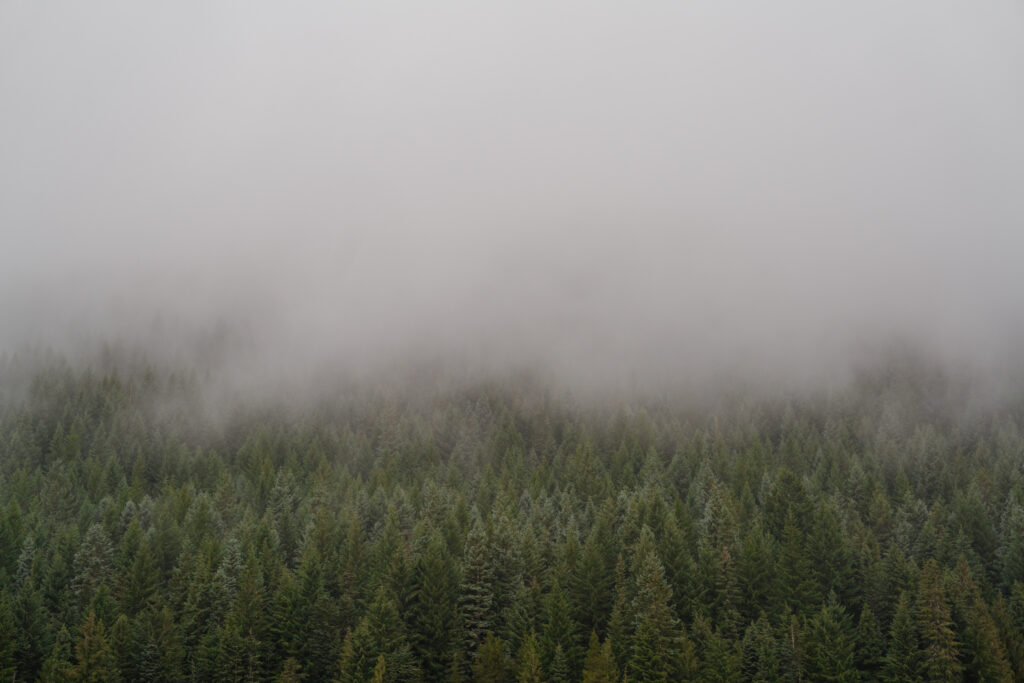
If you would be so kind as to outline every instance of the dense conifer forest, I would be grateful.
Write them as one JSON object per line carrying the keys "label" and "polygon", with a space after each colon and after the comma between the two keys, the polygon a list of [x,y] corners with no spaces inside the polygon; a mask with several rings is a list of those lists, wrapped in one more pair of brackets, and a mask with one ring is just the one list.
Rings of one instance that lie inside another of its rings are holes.
{"label": "dense conifer forest", "polygon": [[977,402],[969,385],[921,363],[881,364],[835,392],[767,398],[723,394],[705,401],[666,396],[602,401],[553,390],[536,380],[478,382],[406,391],[393,384],[360,386],[284,409],[264,401],[234,403],[209,392],[191,370],[105,360],[82,365],[39,354],[4,359],[0,451],[0,680],[31,681],[626,681],[1010,681],[1024,678],[1024,402]]}

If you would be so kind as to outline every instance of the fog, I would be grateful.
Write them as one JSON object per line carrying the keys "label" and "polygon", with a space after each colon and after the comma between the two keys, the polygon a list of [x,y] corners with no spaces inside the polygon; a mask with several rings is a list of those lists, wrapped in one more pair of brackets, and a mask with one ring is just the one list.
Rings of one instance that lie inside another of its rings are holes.
{"label": "fog", "polygon": [[107,341],[189,350],[214,344],[219,362],[248,377],[299,377],[328,368],[351,371],[428,359],[475,371],[529,367],[581,384],[703,381],[721,375],[800,383],[840,375],[876,349],[910,343],[942,358],[995,371],[1017,360],[1024,324],[1024,9],[1020,2],[649,2],[39,3],[5,0],[0,15],[0,349],[42,344],[66,351]]}

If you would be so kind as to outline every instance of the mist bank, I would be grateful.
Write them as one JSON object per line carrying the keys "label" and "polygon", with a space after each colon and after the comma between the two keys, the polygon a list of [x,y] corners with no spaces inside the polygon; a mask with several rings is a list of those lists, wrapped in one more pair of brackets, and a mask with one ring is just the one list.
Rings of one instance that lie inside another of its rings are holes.
{"label": "mist bank", "polygon": [[609,416],[649,411],[682,421],[730,420],[742,423],[756,414],[769,419],[794,409],[811,414],[834,415],[870,414],[896,430],[913,431],[915,425],[939,425],[968,431],[1024,415],[1024,360],[978,363],[964,357],[944,356],[902,340],[863,349],[834,366],[795,373],[781,367],[742,365],[688,369],[684,359],[660,369],[647,365],[650,374],[625,376],[620,365],[605,370],[591,364],[585,377],[551,364],[516,362],[421,353],[380,358],[374,363],[353,363],[354,359],[292,358],[279,349],[269,356],[249,334],[252,328],[233,328],[225,324],[187,338],[177,329],[169,330],[160,324],[153,328],[145,346],[141,335],[130,340],[80,340],[60,351],[54,346],[26,346],[0,353],[0,401],[5,409],[39,402],[39,396],[79,386],[117,385],[135,406],[175,425],[185,424],[198,431],[220,430],[256,419],[300,422],[318,415],[396,413],[414,416],[441,404],[458,405],[470,413],[495,400],[556,411],[571,410]]}
{"label": "mist bank", "polygon": [[1017,3],[956,4],[869,2],[829,9],[792,1],[739,11],[713,1],[626,9],[580,2],[477,7],[455,2],[428,9],[402,2],[379,6],[309,2],[286,9],[258,1],[239,8],[180,5],[157,9],[114,2],[94,5],[5,3],[0,12],[0,349],[50,346],[69,356],[89,356],[108,343],[208,371],[231,387],[306,386],[333,374],[375,375],[407,366],[439,365],[473,377],[526,370],[584,391],[718,386],[731,382],[779,388],[831,386],[891,347],[910,346],[945,367],[1004,380],[1015,366],[1024,333],[1024,196],[1018,185],[1024,174],[1024,14]]}

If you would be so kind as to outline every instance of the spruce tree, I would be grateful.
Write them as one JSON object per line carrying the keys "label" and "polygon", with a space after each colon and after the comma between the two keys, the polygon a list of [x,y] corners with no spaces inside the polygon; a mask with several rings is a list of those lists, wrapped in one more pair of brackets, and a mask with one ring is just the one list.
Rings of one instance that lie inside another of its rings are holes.
{"label": "spruce tree", "polygon": [[615,582],[614,595],[608,629],[608,638],[612,640],[612,650],[615,661],[620,670],[626,666],[632,649],[632,639],[635,620],[629,593],[629,589],[624,560],[620,554],[617,560],[615,572]]}
{"label": "spruce tree", "polygon": [[1013,675],[1008,656],[996,625],[988,608],[980,597],[975,597],[968,609],[965,636],[964,651],[968,654],[966,672],[968,677],[981,681],[1013,681]]}
{"label": "spruce tree", "polygon": [[839,602],[837,597],[833,591],[824,606],[809,620],[805,633],[805,669],[809,679],[817,681],[834,681],[848,683],[858,680],[854,659],[855,636],[852,624],[844,608]]}
{"label": "spruce tree", "polygon": [[856,629],[856,637],[855,660],[858,670],[866,677],[877,677],[884,662],[886,648],[880,625],[869,605],[865,603],[861,610]]}
{"label": "spruce tree", "polygon": [[485,636],[485,641],[476,654],[476,658],[473,666],[474,680],[480,683],[505,683],[511,679],[511,674],[507,655],[502,640],[489,631]]}
{"label": "spruce tree", "polygon": [[62,625],[56,635],[53,646],[49,655],[45,660],[40,671],[39,678],[46,683],[70,680],[72,665],[72,654],[73,640],[66,626]]}
{"label": "spruce tree", "polygon": [[583,668],[583,683],[618,683],[619,677],[612,652],[612,644],[609,637],[604,642],[600,642],[596,633],[592,630]]}
{"label": "spruce tree", "polygon": [[467,538],[461,573],[462,579],[459,602],[459,610],[464,637],[466,654],[472,658],[477,650],[483,643],[488,633],[494,626],[493,593],[493,576],[491,564],[487,555],[487,539],[483,524],[478,514],[474,516]]}
{"label": "spruce tree", "polygon": [[561,645],[557,645],[555,649],[549,668],[549,679],[550,683],[571,683],[575,678],[571,664],[569,659]]}
{"label": "spruce tree", "polygon": [[554,657],[556,648],[561,648],[571,670],[575,668],[580,655],[577,641],[578,637],[578,627],[572,615],[568,602],[557,578],[545,601],[545,621],[540,644],[544,663],[550,668]]}
{"label": "spruce tree", "polygon": [[411,596],[406,618],[408,624],[410,643],[426,678],[433,680],[441,679],[450,665],[450,653],[454,634],[453,627],[456,615],[456,603],[458,586],[455,582],[455,567],[442,537],[438,533],[433,533],[425,549],[415,561],[411,583]]}
{"label": "spruce tree", "polygon": [[885,680],[894,682],[899,681],[921,681],[921,662],[922,654],[920,650],[917,629],[908,595],[902,592],[898,601],[890,632],[888,648],[883,669]]}
{"label": "spruce tree", "polygon": [[769,682],[778,680],[781,675],[779,656],[779,646],[775,638],[770,624],[763,611],[757,620],[748,626],[744,635],[741,646],[741,672],[745,680]]}
{"label": "spruce tree", "polygon": [[532,631],[524,640],[517,657],[517,683],[541,683],[544,679],[536,636]]}
{"label": "spruce tree", "polygon": [[116,660],[107,640],[104,626],[102,622],[97,620],[94,612],[89,612],[82,627],[81,635],[75,646],[76,663],[70,670],[69,675],[72,680],[87,683],[115,683],[120,680],[120,673],[117,667]]}
{"label": "spruce tree", "polygon": [[16,634],[13,614],[5,596],[0,595],[0,677],[4,680],[16,680],[16,652],[15,648]]}
{"label": "spruce tree", "polygon": [[926,676],[932,681],[951,681],[959,679],[962,669],[959,659],[959,647],[954,630],[943,581],[942,572],[936,560],[928,559],[922,569],[919,586],[916,615],[923,651],[922,665]]}
{"label": "spruce tree", "polygon": [[633,601],[634,628],[627,674],[633,681],[656,681],[679,680],[687,675],[688,661],[692,656],[692,647],[672,610],[672,596],[671,589],[664,577],[664,570],[653,548],[639,549],[642,554],[636,561],[636,594]]}

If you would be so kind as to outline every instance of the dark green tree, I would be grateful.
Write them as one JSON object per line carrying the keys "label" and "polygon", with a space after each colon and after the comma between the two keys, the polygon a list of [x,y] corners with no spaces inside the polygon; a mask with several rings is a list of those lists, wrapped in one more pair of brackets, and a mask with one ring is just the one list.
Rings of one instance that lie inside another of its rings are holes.
{"label": "dark green tree", "polygon": [[921,681],[921,663],[922,655],[919,645],[917,630],[909,597],[904,592],[899,599],[890,631],[889,644],[884,665],[885,681]]}
{"label": "dark green tree", "polygon": [[82,627],[81,635],[75,646],[76,663],[68,672],[69,680],[91,683],[111,683],[121,680],[114,655],[107,640],[105,629],[102,622],[97,620],[95,614],[90,612],[87,616]]}
{"label": "dark green tree", "polygon": [[943,582],[942,570],[934,559],[929,559],[924,564],[920,578],[916,614],[923,652],[922,665],[927,679],[935,681],[947,681],[958,680],[963,669],[959,661],[959,647],[953,627],[950,610]]}
{"label": "dark green tree", "polygon": [[583,667],[583,683],[618,683],[619,675],[612,652],[612,643],[608,637],[602,644],[598,638],[596,632],[592,631]]}
{"label": "dark green tree", "polygon": [[854,660],[855,632],[850,619],[833,591],[824,605],[808,622],[805,632],[805,668],[808,679],[814,681],[838,681],[849,683],[859,679]]}

